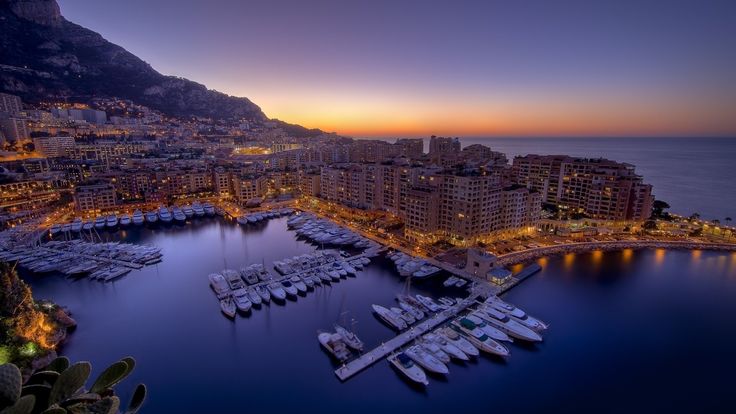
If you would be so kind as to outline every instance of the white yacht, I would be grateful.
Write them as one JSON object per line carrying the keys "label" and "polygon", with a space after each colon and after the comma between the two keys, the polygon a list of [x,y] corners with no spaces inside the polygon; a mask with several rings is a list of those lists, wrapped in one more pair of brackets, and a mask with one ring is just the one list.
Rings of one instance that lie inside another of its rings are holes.
{"label": "white yacht", "polygon": [[100,216],[95,219],[95,228],[99,230],[102,229],[104,229],[106,225],[106,218],[102,216]]}
{"label": "white yacht", "polygon": [[81,218],[75,218],[71,225],[71,231],[79,233],[82,229],[83,223]]}
{"label": "white yacht", "polygon": [[478,329],[474,323],[466,318],[461,318],[452,322],[453,327],[463,333],[466,337],[474,346],[483,351],[505,357],[509,355],[509,350],[505,347],[488,336],[482,330]]}
{"label": "white yacht", "polygon": [[379,315],[382,320],[391,327],[398,330],[402,330],[407,328],[407,324],[401,317],[401,316],[384,307],[379,305],[373,304],[372,307],[375,313]]}
{"label": "white yacht", "polygon": [[247,294],[249,299],[254,306],[259,306],[262,304],[263,300],[262,298],[256,291],[253,287],[251,287],[247,289]]}
{"label": "white yacht", "polygon": [[468,355],[464,352],[459,347],[452,343],[444,337],[438,334],[434,333],[426,333],[423,338],[427,341],[435,344],[441,348],[443,352],[444,352],[451,357],[461,360],[465,361],[469,360]]}
{"label": "white yacht", "polygon": [[388,360],[392,365],[409,379],[420,384],[428,385],[428,382],[426,374],[421,367],[414,363],[411,358],[404,353],[389,355]]}
{"label": "white yacht", "polygon": [[426,308],[430,311],[434,312],[438,312],[442,310],[442,308],[432,299],[428,297],[420,295],[416,295],[416,299]]}
{"label": "white yacht", "polygon": [[82,229],[85,231],[89,231],[93,229],[95,225],[95,223],[91,221],[87,221],[82,225]]}
{"label": "white yacht", "polygon": [[131,220],[130,216],[126,214],[125,214],[123,215],[122,215],[119,221],[120,225],[122,226],[126,226],[130,225],[132,221]]}
{"label": "white yacht", "polygon": [[220,300],[220,304],[221,310],[225,315],[231,318],[234,318],[236,314],[236,305],[231,297],[227,297]]}
{"label": "white yacht", "polygon": [[205,203],[204,203],[203,207],[205,214],[210,216],[214,216],[216,213],[214,206],[211,203],[207,202]]}
{"label": "white yacht", "polygon": [[407,325],[411,325],[415,323],[416,319],[412,316],[412,314],[398,307],[392,307],[391,306],[390,311],[400,316],[407,324]]}
{"label": "white yacht", "polygon": [[287,295],[286,292],[281,284],[277,282],[274,282],[267,285],[268,290],[272,298],[276,300],[284,301]]}
{"label": "white yacht", "polygon": [[247,313],[251,310],[252,304],[248,297],[247,292],[243,289],[237,289],[233,294],[233,300],[235,303],[238,310],[243,313]]}
{"label": "white yacht", "polygon": [[192,218],[194,215],[194,211],[191,206],[187,205],[186,205],[182,207],[182,210],[186,217],[188,218]]}
{"label": "white yacht", "polygon": [[343,340],[349,347],[358,351],[362,351],[364,347],[363,342],[358,338],[356,334],[337,324],[335,324],[334,327],[338,335],[340,335]]}
{"label": "white yacht", "polygon": [[229,286],[225,278],[221,274],[213,273],[208,276],[210,284],[214,291],[219,295],[225,294],[229,292],[230,290]]}
{"label": "white yacht", "polygon": [[425,318],[425,314],[422,310],[411,305],[403,301],[399,300],[398,301],[400,308],[407,312],[409,312],[417,321]]}
{"label": "white yacht", "polygon": [[118,219],[116,215],[114,214],[107,216],[106,221],[106,227],[111,228],[113,228],[117,226],[118,224]]}
{"label": "white yacht", "polygon": [[425,369],[439,374],[448,374],[449,370],[446,365],[421,347],[417,345],[413,345],[405,350],[404,353],[416,363]]}
{"label": "white yacht", "polygon": [[170,223],[173,219],[173,218],[171,214],[167,208],[163,206],[161,206],[158,210],[158,215],[160,220],[165,223]]}
{"label": "white yacht", "polygon": [[350,352],[345,344],[342,339],[340,335],[333,333],[322,332],[318,334],[318,340],[323,347],[333,356],[339,361],[342,362],[346,360],[350,357]]}
{"label": "white yacht", "polygon": [[183,212],[177,205],[172,208],[172,212],[173,218],[176,222],[180,223],[184,223],[186,220],[186,216]]}
{"label": "white yacht", "polygon": [[477,328],[481,330],[489,336],[495,340],[501,341],[512,342],[511,338],[504,332],[498,329],[490,324],[486,322],[489,317],[479,312],[475,312],[467,315],[466,314],[466,318],[475,324]]}
{"label": "white yacht", "polygon": [[304,294],[308,290],[306,285],[299,276],[294,276],[289,279],[289,280],[298,291],[298,293]]}
{"label": "white yacht", "polygon": [[155,210],[150,212],[145,213],[145,218],[148,223],[153,224],[157,222],[158,220],[158,215],[156,211]]}
{"label": "white yacht", "polygon": [[479,354],[478,348],[477,348],[469,341],[463,336],[453,329],[449,327],[445,327],[440,329],[436,332],[445,338],[460,349],[467,355],[472,356],[478,356]]}
{"label": "white yacht", "polygon": [[297,288],[290,282],[290,281],[286,280],[281,282],[281,284],[288,297],[295,299],[299,292]]}
{"label": "white yacht", "polygon": [[132,216],[132,223],[135,225],[142,225],[144,222],[144,218],[143,213],[139,210],[135,210]]}
{"label": "white yacht", "polygon": [[54,224],[50,227],[49,231],[51,235],[54,235],[59,233],[62,229],[62,225],[60,224]]}
{"label": "white yacht", "polygon": [[484,319],[500,330],[515,338],[532,342],[541,342],[543,339],[539,333],[524,325],[514,318],[495,309],[488,307],[484,307],[482,315],[488,315],[488,317]]}
{"label": "white yacht", "polygon": [[255,288],[255,292],[260,296],[263,302],[268,303],[270,302],[271,296],[270,292],[269,291],[266,287],[262,286],[256,286]]}
{"label": "white yacht", "polygon": [[195,202],[192,204],[192,208],[194,213],[197,217],[201,217],[205,215],[205,213],[204,209],[200,203],[199,202]]}

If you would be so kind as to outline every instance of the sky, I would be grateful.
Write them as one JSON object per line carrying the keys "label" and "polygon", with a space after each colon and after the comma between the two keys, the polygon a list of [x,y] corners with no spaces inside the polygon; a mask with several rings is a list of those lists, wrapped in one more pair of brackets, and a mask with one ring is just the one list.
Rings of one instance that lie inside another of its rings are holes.
{"label": "sky", "polygon": [[424,136],[429,135],[482,136],[736,136],[736,0],[636,0],[440,1],[382,0],[360,1],[281,0],[259,1],[227,0],[128,0],[124,1],[58,0],[65,18],[98,32],[108,40],[126,48],[164,74],[182,76],[231,95],[249,97],[270,117],[358,137]]}

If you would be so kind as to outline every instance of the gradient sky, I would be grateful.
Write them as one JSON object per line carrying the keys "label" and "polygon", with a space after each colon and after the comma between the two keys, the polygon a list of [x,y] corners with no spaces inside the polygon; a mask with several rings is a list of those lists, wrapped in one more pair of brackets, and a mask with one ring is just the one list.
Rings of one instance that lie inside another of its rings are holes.
{"label": "gradient sky", "polygon": [[58,0],[64,17],[98,32],[143,59],[162,73],[186,77],[226,93],[250,98],[271,117],[353,136],[420,136],[429,134],[471,136],[736,136],[736,0],[578,1],[354,1],[128,0],[124,1]]}

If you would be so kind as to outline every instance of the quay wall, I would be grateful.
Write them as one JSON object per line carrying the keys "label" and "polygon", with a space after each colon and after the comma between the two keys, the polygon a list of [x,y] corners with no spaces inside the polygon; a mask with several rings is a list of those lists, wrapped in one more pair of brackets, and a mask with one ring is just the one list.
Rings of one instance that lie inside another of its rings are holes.
{"label": "quay wall", "polygon": [[542,247],[518,252],[509,253],[498,257],[497,265],[506,266],[529,263],[543,257],[562,255],[570,253],[584,253],[597,250],[606,251],[614,251],[628,249],[646,249],[644,248],[698,250],[736,251],[736,244],[730,243],[693,242],[683,241],[669,241],[641,240],[639,241],[614,241],[584,242]]}

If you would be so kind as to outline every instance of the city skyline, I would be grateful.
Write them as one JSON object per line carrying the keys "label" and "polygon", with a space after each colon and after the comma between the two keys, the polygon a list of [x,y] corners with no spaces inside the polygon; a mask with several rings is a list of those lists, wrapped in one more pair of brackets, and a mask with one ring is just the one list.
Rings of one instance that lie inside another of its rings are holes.
{"label": "city skyline", "polygon": [[167,2],[110,5],[84,1],[60,1],[61,12],[67,19],[100,32],[103,36],[138,55],[163,73],[186,77],[227,93],[252,99],[270,117],[358,137],[450,135],[469,136],[734,136],[736,125],[730,110],[736,103],[732,74],[736,71],[734,28],[727,19],[734,7],[731,3],[659,2],[593,5],[573,1],[554,5],[507,5],[502,10],[494,3],[415,7],[405,2],[399,6],[373,3],[369,6],[320,3],[316,5],[271,3],[267,6],[221,2],[217,7],[187,3],[187,7],[174,7]]}

